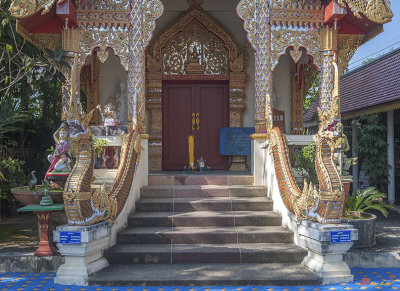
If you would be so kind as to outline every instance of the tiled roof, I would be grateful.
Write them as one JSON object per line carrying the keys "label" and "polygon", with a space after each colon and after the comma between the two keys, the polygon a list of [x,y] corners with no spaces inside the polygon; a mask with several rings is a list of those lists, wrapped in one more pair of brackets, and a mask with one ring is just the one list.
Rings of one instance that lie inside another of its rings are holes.
{"label": "tiled roof", "polygon": [[359,110],[400,100],[400,49],[397,49],[365,65],[342,76],[340,84],[341,107],[341,111],[343,115],[349,114]]}
{"label": "tiled roof", "polygon": [[[400,103],[400,48],[399,48],[376,59],[354,70],[347,73],[341,77],[340,84],[341,110],[343,117],[356,115],[371,108],[378,112],[382,108],[387,105],[395,103]],[[315,102],[309,110],[304,115],[304,122],[309,122],[317,111],[317,102]]]}
{"label": "tiled roof", "polygon": [[[318,97],[308,110],[304,113],[303,118],[304,122],[309,122],[313,120],[313,118],[317,113],[317,109],[319,101],[319,99]],[[317,120],[317,119],[318,118],[314,119]]]}

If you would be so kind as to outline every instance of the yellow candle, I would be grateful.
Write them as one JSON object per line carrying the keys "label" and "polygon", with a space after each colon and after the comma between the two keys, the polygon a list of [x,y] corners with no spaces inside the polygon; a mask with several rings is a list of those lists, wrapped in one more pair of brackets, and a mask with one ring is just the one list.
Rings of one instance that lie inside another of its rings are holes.
{"label": "yellow candle", "polygon": [[189,135],[188,139],[189,151],[189,165],[192,170],[194,167],[194,137],[193,135]]}

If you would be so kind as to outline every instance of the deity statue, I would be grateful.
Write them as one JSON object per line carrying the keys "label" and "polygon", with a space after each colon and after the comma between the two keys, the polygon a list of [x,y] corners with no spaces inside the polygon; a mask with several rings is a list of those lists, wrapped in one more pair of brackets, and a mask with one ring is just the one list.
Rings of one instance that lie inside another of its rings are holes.
{"label": "deity statue", "polygon": [[69,140],[69,134],[68,127],[67,123],[63,123],[60,127],[54,134],[53,136],[56,143],[56,148],[54,152],[46,157],[51,164],[46,173],[45,180],[51,172],[71,172],[70,162],[71,164],[71,146]]}
{"label": "deity statue", "polygon": [[128,118],[128,114],[127,107],[128,109],[127,98],[127,92],[126,83],[122,81],[120,83],[120,92],[116,94],[117,104],[119,104],[119,124],[122,125],[127,123]]}
{"label": "deity statue", "polygon": [[196,46],[194,46],[191,53],[190,54],[189,60],[189,64],[199,64],[200,62],[200,55],[197,50]]}
{"label": "deity statue", "polygon": [[117,105],[113,97],[110,96],[107,100],[105,105],[104,106],[104,110],[101,109],[101,105],[96,106],[99,110],[103,121],[103,125],[106,126],[114,126],[118,125],[118,120],[119,110],[117,109]]}

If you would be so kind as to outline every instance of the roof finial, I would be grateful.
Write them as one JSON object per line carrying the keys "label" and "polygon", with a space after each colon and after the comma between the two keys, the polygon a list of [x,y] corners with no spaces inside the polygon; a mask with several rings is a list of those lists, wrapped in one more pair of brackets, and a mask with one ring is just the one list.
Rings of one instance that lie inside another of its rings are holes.
{"label": "roof finial", "polygon": [[202,6],[203,0],[188,0],[188,5],[189,3],[190,8],[200,8],[201,4]]}

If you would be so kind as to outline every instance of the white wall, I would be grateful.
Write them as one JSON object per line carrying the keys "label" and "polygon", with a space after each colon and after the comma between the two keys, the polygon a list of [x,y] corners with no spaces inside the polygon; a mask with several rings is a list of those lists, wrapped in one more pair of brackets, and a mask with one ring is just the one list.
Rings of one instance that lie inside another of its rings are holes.
{"label": "white wall", "polygon": [[[243,23],[236,13],[236,7],[240,0],[203,0],[202,8],[217,20],[233,37],[241,49],[247,41],[247,37],[243,27]],[[160,18],[156,20],[156,27],[153,36],[153,40],[155,39],[181,16],[182,16],[188,8],[187,0],[162,0],[164,7],[164,13]],[[244,126],[254,126],[255,122],[254,118],[255,110],[254,100],[255,90],[254,83],[255,63],[254,53],[249,44],[248,52],[249,62],[247,70],[249,78],[246,89],[246,106],[247,108],[244,113]]]}

